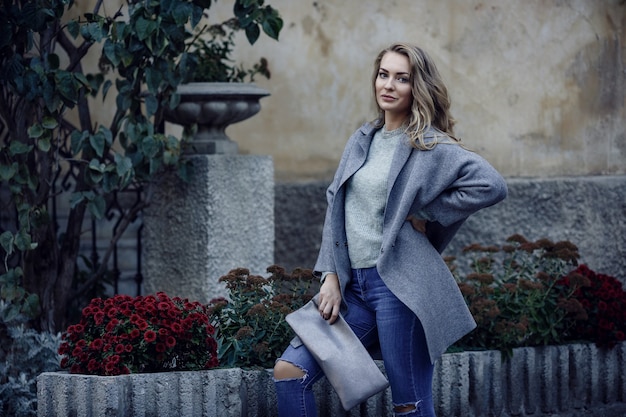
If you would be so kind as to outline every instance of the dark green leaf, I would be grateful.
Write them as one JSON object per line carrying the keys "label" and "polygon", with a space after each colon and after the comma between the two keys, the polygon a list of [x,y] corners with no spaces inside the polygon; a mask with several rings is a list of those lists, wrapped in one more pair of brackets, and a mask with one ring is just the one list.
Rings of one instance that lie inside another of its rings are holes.
{"label": "dark green leaf", "polygon": [[184,2],[180,4],[172,10],[172,15],[176,24],[181,26],[185,24],[189,19],[193,12],[193,7],[191,3]]}
{"label": "dark green leaf", "polygon": [[117,171],[118,176],[122,177],[126,175],[132,170],[132,162],[130,158],[123,156],[119,154],[115,154],[116,171]]}
{"label": "dark green leaf", "polygon": [[14,162],[10,165],[8,165],[0,164],[0,180],[8,181],[9,180],[16,174],[18,167],[18,166],[17,162]]}
{"label": "dark green leaf", "polygon": [[79,204],[86,200],[87,196],[87,192],[76,192],[72,194],[70,201],[70,207],[73,209]]}
{"label": "dark green leaf", "polygon": [[24,66],[22,61],[22,57],[16,54],[6,61],[4,61],[5,68],[3,69],[6,75],[6,79],[11,80],[19,80],[24,70]]}
{"label": "dark green leaf", "polygon": [[97,74],[88,74],[87,73],[86,78],[92,91],[97,90],[99,89],[102,84],[104,80],[104,78],[103,74],[99,73]]}
{"label": "dark green leaf", "polygon": [[[204,7],[200,5],[201,6],[194,6],[192,13],[191,19],[190,23],[192,28],[195,28],[202,19],[203,15]],[[210,0],[208,0],[209,6],[206,6],[206,8],[210,7]]]}
{"label": "dark green leaf", "polygon": [[48,137],[44,137],[46,138],[40,138],[37,142],[37,148],[43,152],[47,152],[50,150],[51,146],[50,138]]}
{"label": "dark green leaf", "polygon": [[29,294],[24,300],[21,310],[21,312],[27,316],[27,317],[34,318],[38,316],[40,312],[39,298],[37,294]]}
{"label": "dark green leaf", "polygon": [[175,154],[168,150],[167,150],[163,152],[163,161],[165,165],[174,165],[178,160],[178,159]]}
{"label": "dark green leaf", "polygon": [[9,231],[4,231],[0,236],[0,244],[5,251],[7,255],[11,255],[13,252],[14,237],[12,233]]}
{"label": "dark green leaf", "polygon": [[125,112],[129,109],[132,103],[132,99],[129,92],[124,93],[120,92],[117,97],[116,99],[116,103],[119,111]]}
{"label": "dark green leaf", "polygon": [[9,148],[10,152],[12,155],[16,155],[23,154],[28,152],[32,149],[32,145],[28,145],[23,143],[19,141],[11,141],[10,147]]}
{"label": "dark green leaf", "polygon": [[252,25],[248,25],[245,30],[246,36],[250,44],[253,45],[259,37],[260,35],[260,30],[258,26],[259,25],[253,24]]}
{"label": "dark green leaf", "polygon": [[142,144],[143,153],[149,158],[154,158],[158,153],[160,149],[159,143],[153,136],[148,136],[143,139]]}
{"label": "dark green leaf", "polygon": [[135,30],[136,28],[138,38],[143,41],[150,37],[156,28],[156,24],[153,20],[148,20],[142,17],[140,17],[135,24]]}
{"label": "dark green leaf", "polygon": [[103,101],[104,101],[110,88],[112,85],[112,84],[111,80],[106,80],[103,85],[102,91],[103,97]]}
{"label": "dark green leaf", "polygon": [[47,79],[43,83],[42,91],[45,104],[49,112],[55,112],[61,106],[61,102],[60,98],[57,94],[54,84]]}
{"label": "dark green leaf", "polygon": [[83,145],[84,141],[89,135],[88,131],[85,131],[81,132],[77,130],[76,130],[72,132],[71,137],[71,145],[72,153],[76,155],[77,154],[82,150]]}
{"label": "dark green leaf", "polygon": [[73,78],[85,87],[89,88],[92,86],[91,85],[87,77],[83,74],[79,72],[77,72],[73,73],[74,76],[75,77]]}
{"label": "dark green leaf", "polygon": [[172,109],[176,108],[180,103],[181,99],[181,98],[180,94],[174,93],[170,96],[169,103],[169,108]]}
{"label": "dark green leaf", "polygon": [[44,132],[44,128],[39,124],[34,124],[36,125],[32,125],[28,130],[28,133],[29,137],[34,139],[38,138],[42,136]]}
{"label": "dark green leaf", "polygon": [[87,40],[96,41],[94,42],[99,42],[103,39],[106,34],[106,32],[103,28],[101,23],[93,21],[82,26],[80,31],[83,37]]}
{"label": "dark green leaf", "polygon": [[146,69],[146,82],[148,89],[152,94],[156,94],[158,92],[159,88],[162,78],[161,72],[156,69],[150,67]]}
{"label": "dark green leaf", "polygon": [[76,39],[80,31],[80,27],[78,22],[75,20],[71,20],[67,23],[67,27],[68,31],[73,38]]}
{"label": "dark green leaf", "polygon": [[153,175],[160,169],[161,165],[161,160],[156,158],[153,158],[149,159],[149,175]]}
{"label": "dark green leaf", "polygon": [[102,133],[98,132],[98,133],[94,134],[89,137],[89,141],[91,146],[99,157],[102,157],[104,154],[105,141],[105,137]]}
{"label": "dark green leaf", "polygon": [[150,94],[145,97],[146,112],[149,118],[150,117],[156,113],[158,109],[159,104],[158,99],[152,94]]}
{"label": "dark green leaf", "polygon": [[58,125],[58,121],[54,118],[50,116],[45,116],[42,121],[42,124],[45,129],[55,129]]}
{"label": "dark green leaf", "polygon": [[104,172],[105,168],[105,165],[95,158],[93,158],[89,163],[89,169],[92,170],[99,172]]}
{"label": "dark green leaf", "polygon": [[59,68],[60,63],[59,56],[56,54],[52,53],[48,55],[48,63],[51,69],[55,70]]}
{"label": "dark green leaf", "polygon": [[263,30],[267,35],[273,39],[278,40],[279,34],[282,29],[283,25],[283,20],[276,15],[268,18],[264,20],[262,24]]}
{"label": "dark green leaf", "polygon": [[81,26],[80,27],[80,33],[83,38],[88,41],[91,41],[92,39],[91,31],[89,29],[89,25],[92,23],[88,23]]}
{"label": "dark green leaf", "polygon": [[73,75],[71,73],[64,71],[59,71],[55,73],[55,78],[57,86],[58,92],[71,103],[76,103],[78,98],[78,89],[75,84]]}
{"label": "dark green leaf", "polygon": [[99,195],[93,199],[89,202],[87,206],[92,215],[97,219],[103,219],[106,208],[106,204],[104,198]]}
{"label": "dark green leaf", "polygon": [[103,47],[103,54],[114,67],[117,67],[119,64],[121,59],[117,52],[116,44],[109,39],[107,39]]}
{"label": "dark green leaf", "polygon": [[15,246],[18,250],[23,251],[31,250],[32,249],[31,244],[32,243],[30,234],[29,234],[25,231],[21,230],[15,237]]}

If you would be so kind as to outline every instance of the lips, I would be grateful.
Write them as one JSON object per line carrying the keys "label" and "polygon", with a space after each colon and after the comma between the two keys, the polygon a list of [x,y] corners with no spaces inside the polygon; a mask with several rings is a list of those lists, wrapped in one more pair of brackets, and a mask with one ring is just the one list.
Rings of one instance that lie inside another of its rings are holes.
{"label": "lips", "polygon": [[381,99],[385,101],[392,101],[396,100],[396,98],[392,96],[386,95],[381,95]]}

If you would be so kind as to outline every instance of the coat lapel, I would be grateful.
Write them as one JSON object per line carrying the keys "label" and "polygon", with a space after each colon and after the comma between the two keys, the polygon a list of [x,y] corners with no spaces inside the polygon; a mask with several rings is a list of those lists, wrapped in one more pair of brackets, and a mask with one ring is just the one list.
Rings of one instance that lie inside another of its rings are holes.
{"label": "coat lapel", "polygon": [[[407,136],[404,136],[404,140],[399,144],[394,154],[388,177],[387,192],[387,199],[389,203],[391,194],[400,174],[400,173],[407,163],[407,162],[413,151],[419,152],[410,144]],[[434,140],[435,133],[432,127],[424,135],[426,141]],[[403,183],[398,186],[404,187]]]}
{"label": "coat lapel", "polygon": [[357,171],[362,167],[366,160],[371,142],[375,129],[370,127],[368,128],[362,128],[359,132],[360,136],[356,138],[355,142],[350,151],[351,153],[348,159],[339,184],[339,187],[343,186],[348,179]]}
{"label": "coat lapel", "polygon": [[409,157],[414,149],[406,140],[399,143],[394,153],[388,177],[387,192],[387,199],[388,201],[394,185],[401,171],[404,167]]}

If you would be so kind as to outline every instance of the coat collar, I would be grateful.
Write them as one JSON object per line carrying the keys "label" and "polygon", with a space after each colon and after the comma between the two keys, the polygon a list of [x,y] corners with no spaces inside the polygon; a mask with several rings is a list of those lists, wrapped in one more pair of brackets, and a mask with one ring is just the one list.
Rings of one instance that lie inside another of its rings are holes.
{"label": "coat collar", "polygon": [[[349,157],[339,185],[340,187],[365,163],[371,143],[373,137],[378,128],[375,127],[373,123],[365,123],[357,130],[354,147],[351,150],[352,154]],[[415,149],[408,141],[408,137],[404,134],[403,139],[396,149],[392,161],[388,178],[387,197],[389,195],[397,178],[409,157]],[[446,136],[442,133],[437,134],[438,131],[431,127],[425,134],[425,140],[428,142],[435,140],[436,136]]]}

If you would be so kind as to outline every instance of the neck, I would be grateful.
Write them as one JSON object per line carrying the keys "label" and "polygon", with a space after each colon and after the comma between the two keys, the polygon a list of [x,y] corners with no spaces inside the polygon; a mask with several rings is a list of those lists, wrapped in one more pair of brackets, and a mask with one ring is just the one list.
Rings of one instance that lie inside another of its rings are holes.
{"label": "neck", "polygon": [[409,117],[405,115],[399,116],[401,115],[392,115],[388,113],[386,113],[384,119],[386,129],[389,131],[397,129],[404,125],[408,118]]}

